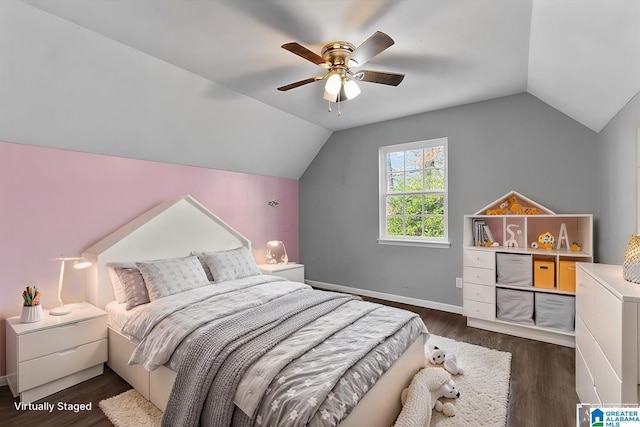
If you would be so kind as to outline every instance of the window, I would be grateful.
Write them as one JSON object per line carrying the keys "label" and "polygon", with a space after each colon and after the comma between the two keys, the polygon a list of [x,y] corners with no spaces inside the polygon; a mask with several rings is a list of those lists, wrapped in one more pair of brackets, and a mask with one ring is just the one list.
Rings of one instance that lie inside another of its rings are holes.
{"label": "window", "polygon": [[448,235],[447,204],[447,137],[384,147],[379,148],[379,210],[379,243],[410,245],[449,247]]}

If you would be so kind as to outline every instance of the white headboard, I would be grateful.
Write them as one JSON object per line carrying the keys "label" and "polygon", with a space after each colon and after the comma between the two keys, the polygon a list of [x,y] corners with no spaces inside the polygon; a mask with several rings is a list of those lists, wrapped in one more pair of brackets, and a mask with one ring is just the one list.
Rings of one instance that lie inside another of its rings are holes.
{"label": "white headboard", "polygon": [[193,251],[217,251],[236,248],[242,246],[251,248],[250,241],[190,196],[187,195],[161,203],[112,233],[89,248],[82,254],[94,264],[87,271],[87,298],[89,302],[101,308],[114,299],[114,295],[106,263],[113,262],[128,262],[187,256]]}

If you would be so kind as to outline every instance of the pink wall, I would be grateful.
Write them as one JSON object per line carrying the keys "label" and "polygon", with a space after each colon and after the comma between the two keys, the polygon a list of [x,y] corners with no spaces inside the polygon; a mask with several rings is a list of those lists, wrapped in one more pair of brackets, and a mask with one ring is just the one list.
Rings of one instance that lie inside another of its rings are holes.
{"label": "pink wall", "polygon": [[[186,166],[75,152],[0,142],[0,296],[0,376],[5,374],[5,318],[21,313],[21,291],[27,284],[36,284],[41,291],[44,309],[58,305],[56,298],[59,264],[50,259],[60,256],[78,256],[88,247],[127,222],[166,199],[181,195],[189,194],[252,241],[253,252],[259,264],[264,261],[265,245],[268,240],[277,239],[284,241],[291,260],[298,260],[298,181],[286,179]],[[85,297],[82,271],[68,269],[63,296],[65,302],[83,301]],[[275,209],[267,204],[273,198],[281,202]]]}

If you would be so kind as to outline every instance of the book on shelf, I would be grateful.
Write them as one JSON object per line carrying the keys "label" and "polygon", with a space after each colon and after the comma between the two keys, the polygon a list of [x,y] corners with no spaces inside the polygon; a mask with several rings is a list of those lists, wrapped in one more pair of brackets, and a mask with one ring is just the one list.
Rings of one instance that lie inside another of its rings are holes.
{"label": "book on shelf", "polygon": [[474,246],[480,246],[485,247],[488,243],[494,244],[495,240],[488,225],[487,226],[484,220],[473,220]]}

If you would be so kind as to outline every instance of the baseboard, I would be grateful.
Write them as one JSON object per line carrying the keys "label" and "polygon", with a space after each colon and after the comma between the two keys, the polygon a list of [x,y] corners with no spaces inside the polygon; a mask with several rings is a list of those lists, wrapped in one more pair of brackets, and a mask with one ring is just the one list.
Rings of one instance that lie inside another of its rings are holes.
{"label": "baseboard", "polygon": [[312,280],[305,280],[306,283],[313,287],[321,289],[342,292],[375,298],[390,301],[422,307],[459,314],[462,314],[462,307],[458,306],[420,299],[398,295],[350,287]]}
{"label": "baseboard", "polygon": [[6,376],[0,376],[0,386],[4,386],[8,385],[7,381]]}

